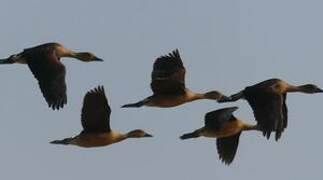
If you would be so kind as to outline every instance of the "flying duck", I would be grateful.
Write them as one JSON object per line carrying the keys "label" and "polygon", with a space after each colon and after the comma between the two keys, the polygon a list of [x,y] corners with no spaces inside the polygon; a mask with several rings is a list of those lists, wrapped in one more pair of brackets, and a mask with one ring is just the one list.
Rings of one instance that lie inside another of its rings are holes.
{"label": "flying duck", "polygon": [[311,84],[296,86],[290,84],[285,81],[278,79],[270,79],[254,85],[246,87],[245,89],[236,94],[232,95],[228,98],[219,100],[218,102],[229,102],[236,101],[242,98],[247,100],[252,109],[256,120],[264,135],[269,140],[271,132],[275,131],[275,137],[276,141],[280,138],[282,133],[287,126],[288,118],[288,111],[287,107],[286,102],[287,93],[292,92],[300,92],[309,94],[318,93],[322,93],[323,91],[322,89],[315,85]]}
{"label": "flying duck", "polygon": [[81,123],[83,127],[83,131],[78,135],[74,137],[68,138],[61,140],[56,140],[49,143],[56,144],[69,145],[69,144],[78,146],[83,147],[95,147],[104,146],[119,142],[124,140],[128,138],[134,138],[151,137],[153,136],[139,129],[133,130],[128,133],[124,134],[111,130],[110,125],[110,118],[111,110],[109,106],[108,101],[105,95],[104,88],[103,86],[99,86],[93,90],[90,90],[85,96],[83,101],[83,105],[81,117]]}
{"label": "flying duck", "polygon": [[239,142],[239,138],[242,131],[253,130],[258,130],[258,125],[252,125],[248,124],[237,118],[233,114],[239,107],[229,107],[227,108],[219,109],[214,111],[208,112],[205,116],[205,126],[190,133],[185,134],[180,137],[183,140],[192,138],[196,138],[201,136],[213,138],[217,138],[216,141],[217,148],[220,160],[225,164],[230,165],[234,159],[238,146]]}
{"label": "flying duck", "polygon": [[96,61],[104,61],[93,54],[88,52],[75,52],[71,50],[66,48],[60,44],[56,43],[47,43],[31,48],[25,49],[20,53],[12,55],[5,59],[0,59],[0,64],[11,64],[16,63],[27,64],[32,72],[35,78],[38,80],[39,86],[44,97],[48,104],[53,110],[61,108],[67,103],[66,89],[65,76],[66,72],[65,67],[60,61],[60,58],[65,57],[71,57],[85,62]]}
{"label": "flying duck", "polygon": [[192,91],[185,87],[185,73],[186,71],[181,58],[178,50],[177,49],[165,56],[162,56],[156,59],[153,66],[153,70],[151,76],[152,80],[150,85],[153,95],[146,98],[138,102],[124,105],[122,106],[123,108],[134,107],[150,106],[167,108],[168,107],[173,107],[189,102],[200,99],[209,99],[218,100],[225,97],[223,94],[217,91],[212,91],[202,94],[196,93]]}

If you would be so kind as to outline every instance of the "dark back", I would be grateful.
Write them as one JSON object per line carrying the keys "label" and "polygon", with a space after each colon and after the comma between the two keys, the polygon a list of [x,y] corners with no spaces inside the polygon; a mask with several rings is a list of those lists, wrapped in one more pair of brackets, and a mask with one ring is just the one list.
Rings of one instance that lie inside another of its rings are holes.
{"label": "dark back", "polygon": [[210,128],[217,130],[221,129],[225,123],[236,119],[234,117],[232,113],[238,109],[238,107],[229,107],[227,108],[219,109],[214,111],[208,112],[205,116],[205,127]]}

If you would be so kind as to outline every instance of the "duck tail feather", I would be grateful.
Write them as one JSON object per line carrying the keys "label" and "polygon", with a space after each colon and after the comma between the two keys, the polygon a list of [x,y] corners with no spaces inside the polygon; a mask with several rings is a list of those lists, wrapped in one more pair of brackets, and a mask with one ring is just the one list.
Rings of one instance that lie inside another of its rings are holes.
{"label": "duck tail feather", "polygon": [[20,58],[20,56],[16,54],[13,55],[12,55],[9,57],[4,59],[0,59],[0,64],[11,64],[15,63],[16,60]]}
{"label": "duck tail feather", "polygon": [[187,139],[196,138],[200,136],[198,132],[196,131],[195,131],[191,133],[182,134],[184,135],[180,136],[180,139],[184,140]]}
{"label": "duck tail feather", "polygon": [[70,144],[70,143],[73,138],[66,138],[62,140],[56,140],[49,142],[52,144],[57,144],[66,145]]}
{"label": "duck tail feather", "polygon": [[145,101],[140,101],[136,103],[131,103],[123,105],[121,108],[125,108],[136,107],[138,108],[143,106],[145,103]]}

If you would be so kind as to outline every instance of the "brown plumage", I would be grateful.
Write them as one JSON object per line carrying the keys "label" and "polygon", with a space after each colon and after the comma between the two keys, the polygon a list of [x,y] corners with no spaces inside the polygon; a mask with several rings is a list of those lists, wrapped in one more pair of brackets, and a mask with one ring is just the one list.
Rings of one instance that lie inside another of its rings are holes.
{"label": "brown plumage", "polygon": [[13,55],[6,59],[0,60],[0,64],[7,64],[18,63],[27,64],[36,79],[38,80],[39,86],[44,97],[47,102],[49,107],[53,109],[58,109],[63,107],[67,102],[66,89],[65,76],[66,72],[65,67],[60,61],[60,57],[73,57],[85,62],[94,61],[103,61],[91,53],[87,52],[75,52],[62,46],[61,44],[55,43],[46,43],[32,48],[24,49],[21,53]]}
{"label": "brown plumage", "polygon": [[312,94],[313,93],[319,93],[323,92],[323,90],[313,84],[309,84],[298,86],[291,85],[284,81],[279,79],[270,79],[254,85],[246,87],[245,89],[236,94],[235,94],[224,100],[220,100],[219,102],[229,102],[236,101],[242,98],[247,100],[249,104],[253,110],[255,118],[259,125],[264,135],[269,139],[272,131],[276,132],[275,137],[276,141],[280,138],[282,133],[287,126],[288,120],[288,109],[286,103],[287,93],[292,92],[300,92]]}
{"label": "brown plumage", "polygon": [[239,142],[239,138],[242,131],[253,130],[258,130],[258,127],[255,125],[250,125],[237,118],[233,116],[233,112],[239,108],[237,107],[231,107],[225,108],[209,112],[205,116],[205,126],[190,133],[184,134],[179,138],[184,139],[196,138],[202,136],[206,137],[217,138],[216,143],[219,156],[221,161],[228,165],[232,163],[236,154]]}
{"label": "brown plumage", "polygon": [[216,91],[211,91],[207,93],[203,94],[196,93],[191,91],[185,87],[185,73],[186,71],[181,58],[178,50],[177,49],[165,56],[162,56],[156,59],[153,66],[153,70],[151,76],[152,81],[150,85],[153,92],[152,96],[148,97],[143,100],[136,103],[126,104],[121,107],[139,107],[143,106],[168,107],[172,107],[180,105],[189,102],[200,99],[212,99],[217,100],[225,97],[220,92]]}
{"label": "brown plumage", "polygon": [[70,138],[66,138],[62,140],[57,140],[50,142],[53,144],[62,144],[66,145],[70,144],[82,147],[95,147],[104,146],[115,143],[119,142],[128,138],[152,137],[151,135],[139,129],[133,130],[128,133],[124,134],[111,130],[110,125],[110,118],[111,110],[106,97],[103,86],[99,86],[93,90],[90,90],[84,97],[82,110],[81,121],[83,127],[83,131],[78,135],[74,137]]}

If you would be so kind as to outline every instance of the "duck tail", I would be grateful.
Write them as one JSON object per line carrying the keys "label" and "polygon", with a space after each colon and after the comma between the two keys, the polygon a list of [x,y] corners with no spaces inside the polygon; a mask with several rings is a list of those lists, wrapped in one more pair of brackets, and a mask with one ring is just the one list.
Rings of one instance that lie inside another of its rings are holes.
{"label": "duck tail", "polygon": [[194,131],[194,132],[183,134],[184,135],[180,136],[180,139],[184,140],[187,139],[196,138],[200,136],[198,132],[199,131]]}
{"label": "duck tail", "polygon": [[71,140],[73,140],[73,138],[66,138],[62,140],[56,140],[49,142],[52,144],[57,144],[66,145],[70,144]]}
{"label": "duck tail", "polygon": [[144,100],[140,101],[139,102],[126,104],[120,107],[122,108],[137,107],[138,108],[143,106],[144,104],[145,106],[146,101]]}
{"label": "duck tail", "polygon": [[15,63],[16,59],[18,59],[19,56],[17,55],[12,55],[9,57],[4,59],[0,59],[0,64],[11,64]]}
{"label": "duck tail", "polygon": [[0,59],[0,64],[12,64],[15,62],[13,61],[9,58],[5,58],[7,59]]}

